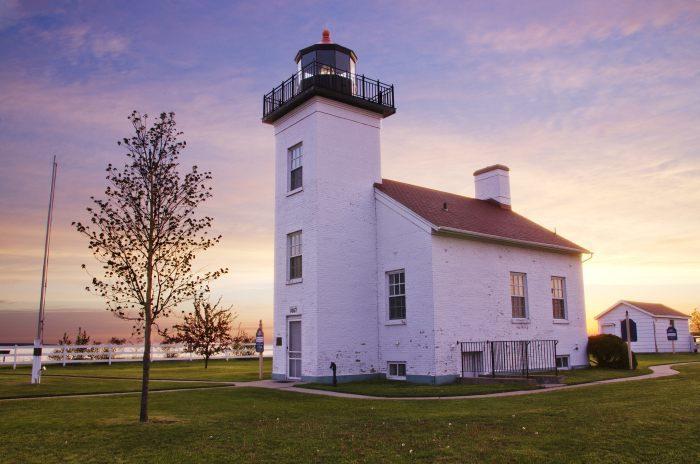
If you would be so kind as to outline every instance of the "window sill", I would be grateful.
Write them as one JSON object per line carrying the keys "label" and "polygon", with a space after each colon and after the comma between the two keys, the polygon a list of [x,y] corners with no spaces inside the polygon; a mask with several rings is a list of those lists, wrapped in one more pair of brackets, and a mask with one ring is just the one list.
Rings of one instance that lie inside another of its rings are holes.
{"label": "window sill", "polygon": [[512,318],[511,321],[511,323],[516,324],[530,324],[530,320],[527,318]]}
{"label": "window sill", "polygon": [[387,320],[385,323],[386,326],[399,325],[406,325],[406,320],[404,319],[396,319],[392,320]]}
{"label": "window sill", "polygon": [[406,377],[395,376],[391,376],[387,375],[386,378],[387,380],[400,381],[406,381]]}
{"label": "window sill", "polygon": [[303,278],[297,278],[299,279],[295,279],[287,280],[286,284],[289,285],[291,285],[301,283],[303,282]]}
{"label": "window sill", "polygon": [[286,194],[287,197],[291,196],[302,191],[303,191],[303,187],[299,187],[299,188],[289,191]]}
{"label": "window sill", "polygon": [[569,324],[570,322],[569,320],[565,319],[553,319],[552,323],[553,322],[555,324]]}

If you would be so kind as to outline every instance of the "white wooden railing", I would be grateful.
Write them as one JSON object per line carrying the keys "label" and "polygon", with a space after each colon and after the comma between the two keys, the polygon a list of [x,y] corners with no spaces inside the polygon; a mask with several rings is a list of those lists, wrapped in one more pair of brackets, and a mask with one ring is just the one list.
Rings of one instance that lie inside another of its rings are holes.
{"label": "white wooden railing", "polygon": [[[78,363],[101,363],[134,362],[141,361],[143,356],[143,344],[131,344],[116,345],[108,344],[95,344],[93,345],[44,345],[42,352],[42,364],[62,364],[62,365]],[[151,360],[156,361],[190,361],[204,358],[200,355],[187,351],[185,345],[163,344],[154,344],[151,348]],[[33,345],[0,345],[0,366],[11,366],[15,368],[21,365],[28,365],[32,363]],[[255,343],[248,343],[229,349],[210,358],[211,359],[239,359],[256,358]],[[272,356],[272,347],[266,345],[263,356]]]}

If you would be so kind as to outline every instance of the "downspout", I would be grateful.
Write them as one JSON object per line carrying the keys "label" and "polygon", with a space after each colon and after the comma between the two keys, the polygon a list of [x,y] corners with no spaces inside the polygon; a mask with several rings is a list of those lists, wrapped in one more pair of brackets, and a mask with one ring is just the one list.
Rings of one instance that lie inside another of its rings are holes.
{"label": "downspout", "polygon": [[653,332],[654,334],[655,351],[656,353],[660,352],[658,350],[657,338],[656,327],[655,321],[656,323],[656,318],[652,317]]}

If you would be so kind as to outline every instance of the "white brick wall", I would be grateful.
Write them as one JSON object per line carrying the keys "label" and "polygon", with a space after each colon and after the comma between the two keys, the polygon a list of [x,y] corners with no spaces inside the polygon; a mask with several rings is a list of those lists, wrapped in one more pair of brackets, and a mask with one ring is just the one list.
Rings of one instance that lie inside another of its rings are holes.
{"label": "white brick wall", "polygon": [[[433,236],[433,254],[435,313],[435,349],[437,375],[452,375],[461,373],[459,341],[550,339],[558,339],[557,354],[569,354],[571,366],[587,365],[586,347],[587,339],[581,262],[579,256],[510,246],[452,237]],[[526,273],[529,317],[529,323],[513,323],[510,297],[509,277],[511,271]],[[551,275],[566,278],[566,299],[568,318],[564,323],[553,320],[550,284]]]}
{"label": "white brick wall", "polygon": [[[376,226],[375,221],[373,183],[380,180],[380,119],[377,115],[326,99],[315,97],[275,123],[276,183],[275,248],[275,337],[283,337],[283,347],[275,347],[273,373],[280,375],[286,373],[286,320],[290,315],[289,306],[295,306],[302,319],[303,377],[330,376],[329,362],[336,362],[339,375],[362,375],[377,372]],[[291,285],[286,283],[286,234],[296,230],[303,230],[303,282]],[[303,143],[303,191],[287,196],[287,149],[299,142]]]}

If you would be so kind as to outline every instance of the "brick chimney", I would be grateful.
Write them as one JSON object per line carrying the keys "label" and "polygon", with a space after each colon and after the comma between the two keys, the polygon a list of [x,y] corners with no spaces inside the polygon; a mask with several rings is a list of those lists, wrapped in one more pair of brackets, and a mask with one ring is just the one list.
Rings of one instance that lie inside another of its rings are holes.
{"label": "brick chimney", "polygon": [[510,209],[511,203],[509,180],[509,167],[497,164],[474,171],[475,189],[475,198],[481,200],[489,200],[497,202],[502,208]]}

